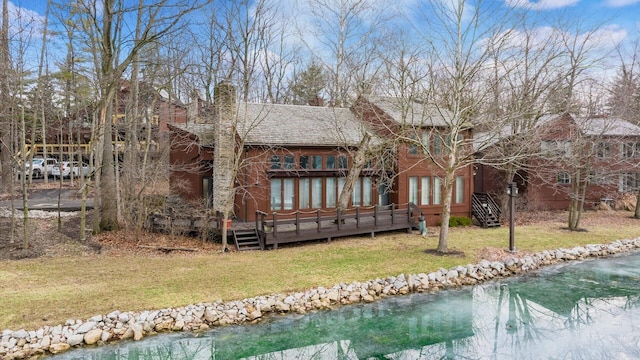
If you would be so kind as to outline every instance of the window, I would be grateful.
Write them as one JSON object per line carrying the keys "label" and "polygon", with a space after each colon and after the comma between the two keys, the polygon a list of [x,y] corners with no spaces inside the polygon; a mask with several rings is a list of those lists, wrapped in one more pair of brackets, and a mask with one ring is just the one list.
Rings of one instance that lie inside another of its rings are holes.
{"label": "window", "polygon": [[412,135],[408,137],[410,138],[409,145],[409,154],[414,155],[418,154],[418,148],[417,143],[416,145],[417,140],[415,135]]}
{"label": "window", "polygon": [[571,182],[571,178],[568,172],[559,172],[556,177],[556,182],[559,184],[570,184]]}
{"label": "window", "polygon": [[456,177],[455,188],[456,193],[455,196],[455,203],[459,204],[464,202],[464,177],[462,176],[458,176]]}
{"label": "window", "polygon": [[431,181],[430,177],[422,177],[421,180],[421,205],[429,205],[430,201],[430,181]]}
{"label": "window", "polygon": [[378,204],[383,206],[385,205],[389,205],[390,201],[391,184],[387,183],[381,183],[378,187]]}
{"label": "window", "polygon": [[572,148],[571,150],[572,143],[569,141],[551,140],[553,141],[541,141],[541,150],[544,156],[550,156],[571,157],[572,155]]}
{"label": "window", "polygon": [[336,200],[338,195],[336,192],[337,189],[336,178],[326,178],[326,207],[329,208],[336,207]]}
{"label": "window", "polygon": [[434,137],[433,151],[434,155],[439,155],[443,153],[443,139],[440,134],[436,134]]}
{"label": "window", "polygon": [[355,206],[361,206],[362,204],[362,198],[361,193],[362,191],[361,186],[362,178],[359,178],[354,185],[352,192],[352,205]]}
{"label": "window", "polygon": [[607,142],[598,142],[597,147],[596,154],[598,158],[606,158],[610,157],[611,153],[611,147],[609,143]]}
{"label": "window", "polygon": [[270,159],[270,168],[273,169],[281,169],[281,157],[277,155],[272,155]]}
{"label": "window", "polygon": [[628,142],[624,144],[623,145],[623,156],[627,158],[629,158],[640,157],[640,142]]}
{"label": "window", "polygon": [[329,169],[335,169],[336,167],[336,156],[334,155],[330,155],[326,156],[326,168]]}
{"label": "window", "polygon": [[640,173],[624,173],[619,176],[619,192],[624,193],[632,193],[637,191],[640,184]]}
{"label": "window", "polygon": [[408,201],[417,205],[418,203],[418,177],[409,177],[409,197]]}
{"label": "window", "polygon": [[294,169],[295,167],[295,159],[293,155],[285,155],[284,158],[284,168],[287,169]]}
{"label": "window", "polygon": [[323,160],[321,155],[314,155],[311,157],[312,163],[312,169],[322,169],[322,160]]}
{"label": "window", "polygon": [[294,208],[295,192],[295,182],[293,178],[289,178],[285,179],[271,179],[270,187],[271,193],[271,210],[290,210]]}
{"label": "window", "polygon": [[322,206],[322,178],[312,178],[311,180],[312,192],[311,196],[312,202],[312,207],[315,208],[321,208]]}
{"label": "window", "polygon": [[428,132],[424,132],[422,135],[422,144],[423,152],[425,152],[429,151],[430,147],[430,133]]}
{"label": "window", "polygon": [[590,172],[587,180],[590,184],[599,185],[608,185],[612,183],[611,175],[605,172],[601,172],[598,171],[594,172]]}
{"label": "window", "polygon": [[[347,169],[348,167],[348,161],[346,156],[338,156],[338,169]],[[366,165],[365,168],[367,168]]]}
{"label": "window", "polygon": [[362,202],[363,206],[368,206],[372,205],[372,190],[373,188],[372,183],[372,179],[369,177],[364,177],[362,180]]}
{"label": "window", "polygon": [[203,177],[202,180],[202,198],[206,200],[207,206],[211,206],[213,199],[213,181],[212,177]]}
{"label": "window", "polygon": [[432,180],[434,180],[434,187],[433,191],[434,191],[433,199],[433,203],[436,204],[441,204],[442,198],[442,179],[438,177],[436,177]]}
{"label": "window", "polygon": [[283,210],[292,210],[294,206],[295,192],[295,183],[293,178],[289,178],[287,179],[283,179]]}
{"label": "window", "polygon": [[270,187],[271,195],[271,210],[281,210],[282,208],[282,200],[281,196],[282,196],[281,192],[282,184],[282,179],[271,179]]}
{"label": "window", "polygon": [[354,186],[352,193],[352,206],[370,206],[372,203],[372,194],[373,185],[371,177],[363,177],[358,179]]}
{"label": "window", "polygon": [[302,209],[307,209],[310,207],[309,190],[309,178],[300,178],[299,181],[299,208]]}
{"label": "window", "polygon": [[309,156],[305,155],[299,157],[299,167],[302,169],[309,169]]}

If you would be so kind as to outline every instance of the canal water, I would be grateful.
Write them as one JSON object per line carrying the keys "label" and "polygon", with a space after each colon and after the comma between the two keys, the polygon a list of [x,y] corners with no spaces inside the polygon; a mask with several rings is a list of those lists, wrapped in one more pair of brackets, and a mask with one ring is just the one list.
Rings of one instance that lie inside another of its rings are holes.
{"label": "canal water", "polygon": [[385,299],[374,303],[340,307],[336,310],[300,315],[277,316],[256,325],[219,327],[200,334],[178,333],[152,336],[138,342],[123,342],[102,347],[77,349],[53,358],[58,359],[246,359],[257,360],[314,359],[393,359],[397,360],[434,359],[640,359],[640,252],[629,255],[557,265],[519,276],[456,290],[443,291],[433,294],[416,294]]}

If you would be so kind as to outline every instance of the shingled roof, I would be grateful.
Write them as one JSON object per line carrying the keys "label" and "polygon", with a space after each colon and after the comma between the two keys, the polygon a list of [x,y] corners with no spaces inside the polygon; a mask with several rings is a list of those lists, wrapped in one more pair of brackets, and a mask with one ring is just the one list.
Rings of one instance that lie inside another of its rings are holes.
{"label": "shingled roof", "polygon": [[428,105],[416,100],[403,100],[402,98],[394,97],[370,96],[367,100],[381,109],[395,121],[399,124],[403,124],[418,127],[447,127],[451,126],[453,118],[452,114],[447,110],[432,105]]}
{"label": "shingled roof", "polygon": [[[239,103],[236,108],[237,130],[239,136],[244,139],[245,145],[294,146],[355,146],[359,144],[365,131],[363,124],[358,121],[350,110],[345,108],[337,108],[291,105],[244,103]],[[188,124],[175,126],[181,129],[197,135],[203,143],[212,143],[213,124]]]}
{"label": "shingled roof", "polygon": [[628,121],[619,118],[597,117],[590,118],[580,121],[576,121],[586,135],[593,136],[619,136],[623,137],[630,136],[640,136],[640,127]]}

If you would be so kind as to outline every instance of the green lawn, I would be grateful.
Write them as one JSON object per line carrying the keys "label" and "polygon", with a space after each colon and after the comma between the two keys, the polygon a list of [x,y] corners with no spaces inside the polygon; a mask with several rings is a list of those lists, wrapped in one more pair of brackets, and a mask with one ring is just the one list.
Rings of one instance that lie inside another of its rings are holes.
{"label": "green lawn", "polygon": [[[274,251],[253,251],[237,253],[177,254],[144,257],[125,255],[116,256],[108,255],[76,256],[0,262],[0,329],[35,329],[45,324],[53,325],[63,323],[68,319],[82,319],[116,310],[126,311],[162,308],[200,302],[241,299],[258,295],[302,290],[318,286],[330,287],[341,282],[363,281],[405,273],[427,273],[438,269],[479,262],[481,250],[489,248],[508,249],[508,226],[486,230],[476,227],[450,229],[449,249],[465,252],[463,257],[428,255],[425,250],[437,247],[436,235],[425,238],[415,234],[395,233],[384,235],[338,239],[331,242],[284,247]],[[590,212],[585,215],[586,232],[571,232],[562,229],[563,222],[553,221],[532,225],[520,225],[516,227],[516,246],[519,252],[530,252],[595,243],[604,243],[619,239],[640,237],[640,220],[630,219],[631,212],[600,213]]]}

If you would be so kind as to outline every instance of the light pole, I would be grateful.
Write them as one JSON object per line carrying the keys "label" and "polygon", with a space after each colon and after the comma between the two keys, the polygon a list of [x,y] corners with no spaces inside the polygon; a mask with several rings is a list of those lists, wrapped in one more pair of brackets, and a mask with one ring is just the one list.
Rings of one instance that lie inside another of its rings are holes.
{"label": "light pole", "polygon": [[509,208],[510,212],[509,223],[509,252],[515,252],[514,233],[514,229],[515,223],[514,219],[515,211],[515,197],[517,197],[518,191],[516,182],[510,182],[507,188],[507,193],[509,196]]}

